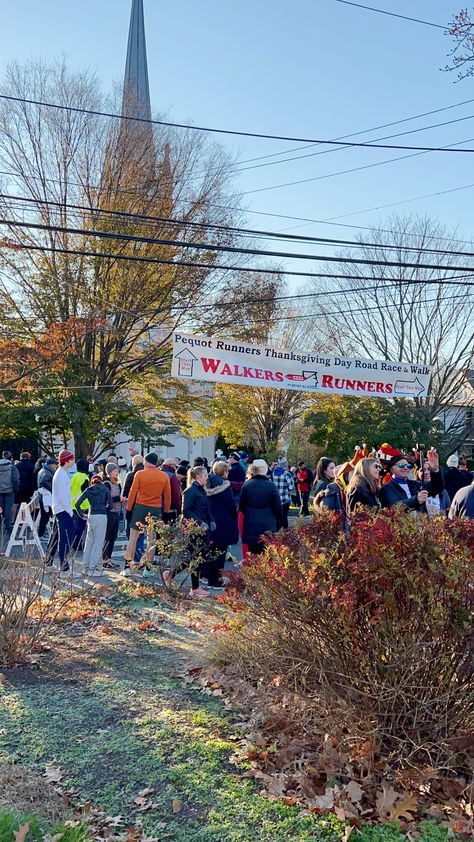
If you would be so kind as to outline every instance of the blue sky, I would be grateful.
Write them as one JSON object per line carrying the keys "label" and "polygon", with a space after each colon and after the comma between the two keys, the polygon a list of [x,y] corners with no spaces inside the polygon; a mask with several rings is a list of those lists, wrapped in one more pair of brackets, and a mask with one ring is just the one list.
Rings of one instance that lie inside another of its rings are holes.
{"label": "blue sky", "polygon": [[[474,79],[455,84],[456,75],[441,72],[451,43],[442,30],[346,6],[330,0],[241,0],[235,3],[214,0],[171,2],[145,0],[150,82],[153,108],[175,121],[190,120],[198,124],[300,136],[333,138],[474,98]],[[327,179],[326,175],[409,153],[350,149],[242,172],[237,181],[249,210],[324,220],[335,218],[345,224],[368,225],[395,211],[428,213],[450,228],[458,228],[458,236],[471,239],[474,233],[473,188],[406,203],[407,199],[474,183],[473,155],[428,154]],[[96,69],[106,91],[122,79],[131,0],[83,0],[79,3],[50,0],[1,0],[0,54],[3,61],[41,56],[49,59],[65,54],[71,66]],[[421,145],[442,145],[457,142],[474,148],[474,102],[391,129],[369,132],[355,139],[370,140],[392,133],[473,115],[472,119],[387,142]],[[462,4],[459,0],[373,0],[377,7],[445,24]],[[305,224],[248,213],[248,225],[315,235],[351,236],[352,230],[319,224]],[[299,144],[223,137],[222,144],[245,159],[290,149]],[[250,192],[305,178],[319,179],[305,184]],[[372,207],[404,202],[386,210],[364,212]]]}

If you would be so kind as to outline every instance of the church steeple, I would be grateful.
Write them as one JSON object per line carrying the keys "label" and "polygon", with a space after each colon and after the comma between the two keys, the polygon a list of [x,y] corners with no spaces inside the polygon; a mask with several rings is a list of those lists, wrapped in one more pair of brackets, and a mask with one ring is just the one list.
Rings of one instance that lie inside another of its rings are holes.
{"label": "church steeple", "polygon": [[143,4],[143,0],[133,0],[132,4],[126,62],[123,91],[122,112],[124,116],[133,117],[139,117],[143,119],[151,119],[151,107],[148,74],[145,30]]}

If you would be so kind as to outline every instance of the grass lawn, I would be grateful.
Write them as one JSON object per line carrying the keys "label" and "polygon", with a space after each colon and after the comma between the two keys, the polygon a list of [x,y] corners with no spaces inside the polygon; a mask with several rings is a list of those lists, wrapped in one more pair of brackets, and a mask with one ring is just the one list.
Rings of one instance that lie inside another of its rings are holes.
{"label": "grass lawn", "polygon": [[[235,749],[236,727],[220,698],[204,694],[185,684],[180,676],[184,664],[198,661],[203,638],[210,633],[209,606],[199,605],[183,612],[159,603],[123,597],[106,622],[111,633],[104,633],[102,624],[87,630],[79,622],[64,627],[37,669],[4,670],[0,685],[0,764],[15,763],[42,773],[47,765],[60,766],[65,775],[60,785],[77,788],[76,802],[101,805],[109,816],[120,816],[117,832],[140,819],[147,835],[174,842],[282,842],[286,840],[342,840],[343,828],[336,818],[300,814],[301,810],[259,796],[256,783],[245,776],[246,769],[228,762]],[[366,842],[395,842],[406,837],[393,827],[378,827],[351,837]],[[0,842],[12,839],[10,812],[19,808],[17,804],[3,805],[0,797]],[[427,824],[420,838],[430,842],[445,840],[445,832]],[[154,792],[144,799],[153,807],[142,812],[134,802],[143,789],[150,787]],[[140,632],[136,626],[146,618],[160,627],[159,633]]]}

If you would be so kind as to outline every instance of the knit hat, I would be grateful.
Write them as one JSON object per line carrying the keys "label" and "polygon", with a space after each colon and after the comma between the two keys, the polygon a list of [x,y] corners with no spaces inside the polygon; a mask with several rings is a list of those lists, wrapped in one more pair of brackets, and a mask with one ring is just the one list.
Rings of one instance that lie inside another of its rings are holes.
{"label": "knit hat", "polygon": [[118,460],[118,466],[122,468],[125,467],[126,467],[126,461],[124,457],[119,457]]}
{"label": "knit hat", "polygon": [[149,452],[145,457],[145,462],[154,466],[156,466],[158,462],[158,455],[154,452]]}
{"label": "knit hat", "polygon": [[96,464],[99,465],[106,466],[107,462],[107,460],[105,459],[100,459],[96,461]]}
{"label": "knit hat", "polygon": [[77,461],[77,470],[80,472],[87,474],[89,470],[89,464],[87,460],[80,457]]}
{"label": "knit hat", "polygon": [[12,454],[10,451],[6,450],[2,452],[2,458],[7,460],[11,460],[12,458]]}
{"label": "knit hat", "polygon": [[283,458],[279,458],[278,461],[279,466],[283,468],[283,469],[287,469],[288,467],[288,461],[287,459],[282,457]]}
{"label": "knit hat", "polygon": [[459,464],[459,458],[457,453],[453,453],[453,454],[449,456],[446,463],[448,467],[451,467],[458,468]]}
{"label": "knit hat", "polygon": [[263,476],[267,476],[268,470],[268,466],[267,462],[263,459],[254,459],[252,466],[256,471],[256,473]]}
{"label": "knit hat", "polygon": [[90,481],[91,485],[100,484],[102,483],[102,478],[98,475],[94,475],[91,479]]}
{"label": "knit hat", "polygon": [[229,458],[232,458],[238,462],[240,459],[241,458],[239,453],[237,452],[232,452]]}
{"label": "knit hat", "polygon": [[109,463],[107,464],[106,465],[105,471],[108,477],[109,476],[113,473],[113,471],[118,469],[118,465],[115,463]]}
{"label": "knit hat", "polygon": [[74,459],[74,454],[70,451],[68,449],[64,449],[59,452],[58,456],[59,460],[59,464],[62,466],[72,459]]}
{"label": "knit hat", "polygon": [[58,464],[58,460],[54,457],[50,457],[52,458],[48,458],[45,462],[45,465],[56,465]]}

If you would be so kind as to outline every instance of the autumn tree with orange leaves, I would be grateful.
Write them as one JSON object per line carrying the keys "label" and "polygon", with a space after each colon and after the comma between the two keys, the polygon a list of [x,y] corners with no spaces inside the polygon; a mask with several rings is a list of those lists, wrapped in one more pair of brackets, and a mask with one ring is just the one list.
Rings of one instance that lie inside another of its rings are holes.
{"label": "autumn tree with orange leaves", "polygon": [[[232,241],[228,231],[207,228],[209,223],[228,225],[238,221],[237,202],[229,188],[229,162],[218,147],[201,134],[163,129],[147,133],[138,146],[134,137],[125,135],[118,120],[12,101],[0,106],[0,167],[4,173],[0,203],[0,305],[2,316],[0,427],[13,405],[20,405],[42,430],[44,421],[55,434],[73,437],[76,455],[84,455],[121,430],[135,437],[156,437],[192,414],[192,403],[178,386],[172,390],[168,381],[172,330],[203,327],[215,301],[236,283],[234,273],[219,269],[228,259],[209,250],[199,251],[173,241],[218,244]],[[104,110],[96,78],[87,72],[73,73],[63,65],[28,64],[8,66],[0,92],[20,98],[62,103],[90,111]]]}

